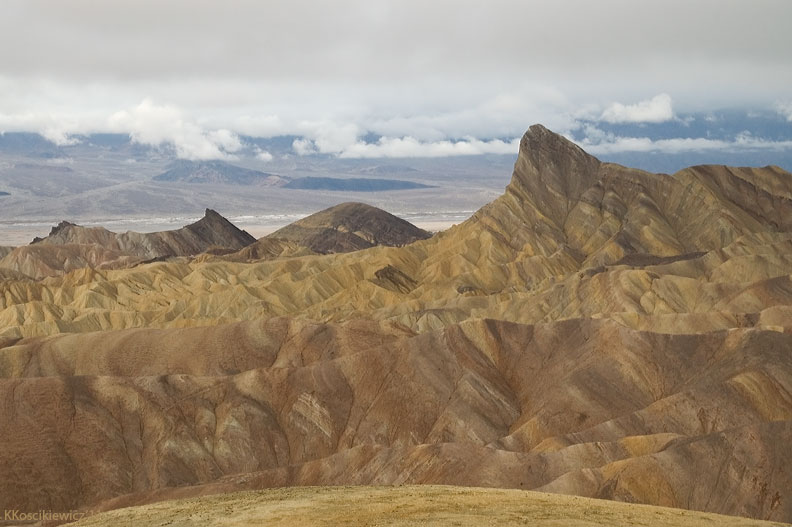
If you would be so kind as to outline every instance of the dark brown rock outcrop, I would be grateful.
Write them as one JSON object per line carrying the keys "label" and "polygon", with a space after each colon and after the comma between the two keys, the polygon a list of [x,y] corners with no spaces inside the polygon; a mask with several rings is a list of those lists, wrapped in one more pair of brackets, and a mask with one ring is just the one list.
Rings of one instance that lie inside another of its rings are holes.
{"label": "dark brown rock outcrop", "polygon": [[381,245],[397,247],[409,244],[415,241],[429,238],[431,234],[383,210],[361,203],[350,202],[340,204],[316,213],[276,231],[270,237],[283,239],[295,242],[317,253],[323,254],[349,252]]}
{"label": "dark brown rock outcrop", "polygon": [[223,248],[235,251],[255,242],[255,238],[245,231],[239,229],[214,210],[206,209],[204,217],[196,222],[176,230],[150,233],[140,233],[134,232],[114,233],[102,227],[84,227],[64,220],[53,228],[47,238],[36,238],[31,245],[16,248],[0,259],[0,267],[14,270],[35,278],[57,275],[76,269],[85,268],[107,269],[128,267],[141,262],[161,260],[170,257],[193,256],[212,248]]}

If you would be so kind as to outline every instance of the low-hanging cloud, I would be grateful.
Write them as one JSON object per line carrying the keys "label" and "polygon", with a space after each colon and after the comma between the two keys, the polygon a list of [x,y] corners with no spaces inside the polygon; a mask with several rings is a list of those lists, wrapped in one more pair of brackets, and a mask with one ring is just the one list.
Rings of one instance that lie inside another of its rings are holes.
{"label": "low-hanging cloud", "polygon": [[265,150],[261,150],[260,148],[257,148],[255,152],[255,156],[258,160],[266,162],[269,162],[273,160],[273,155],[269,152]]}
{"label": "low-hanging cloud", "polygon": [[[366,143],[362,141],[357,141],[345,147],[335,154],[341,158],[422,158],[492,154],[516,154],[519,147],[519,137],[511,141],[496,140],[484,141],[473,138],[468,138],[457,141],[446,140],[430,142],[424,142],[409,136],[404,137],[383,137],[374,143]],[[301,142],[294,145],[295,152],[302,155],[317,152],[317,148]]]}
{"label": "low-hanging cloud", "polygon": [[318,151],[313,141],[308,139],[302,138],[300,139],[295,139],[292,144],[292,149],[299,155],[308,155],[317,153]]}
{"label": "low-hanging cloud", "polygon": [[143,144],[154,146],[169,145],[173,147],[178,157],[193,160],[220,159],[229,158],[243,146],[236,133],[225,129],[206,130],[183,114],[179,108],[171,105],[159,105],[146,98],[135,108],[118,112],[110,116],[108,123],[111,130],[129,134],[133,141]]}
{"label": "low-hanging cloud", "polygon": [[776,104],[776,109],[779,114],[786,118],[787,122],[792,122],[792,101],[788,101],[786,102],[780,102]]}
{"label": "low-hanging cloud", "polygon": [[616,102],[612,104],[604,110],[600,118],[602,120],[611,123],[659,123],[668,121],[674,119],[674,115],[671,96],[663,92],[649,100],[641,101],[634,104],[626,105]]}
{"label": "low-hanging cloud", "polygon": [[648,137],[626,137],[604,132],[594,127],[588,127],[584,130],[585,138],[575,141],[588,152],[595,155],[634,152],[657,152],[671,154],[691,152],[722,151],[736,152],[757,151],[784,151],[792,149],[792,140],[774,141],[754,136],[746,131],[738,134],[731,140],[699,137],[695,138],[680,138],[652,139]]}
{"label": "low-hanging cloud", "polygon": [[25,112],[27,113],[12,115],[0,113],[0,131],[34,130],[47,140],[58,146],[65,146],[77,144],[80,142],[79,138],[72,136],[72,130],[76,126],[73,119],[61,115],[39,112]]}

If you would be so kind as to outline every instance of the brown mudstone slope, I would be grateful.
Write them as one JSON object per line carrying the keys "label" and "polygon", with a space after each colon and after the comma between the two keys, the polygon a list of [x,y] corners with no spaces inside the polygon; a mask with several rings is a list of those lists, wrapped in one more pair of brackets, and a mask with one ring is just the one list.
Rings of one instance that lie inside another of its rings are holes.
{"label": "brown mudstone slope", "polygon": [[0,284],[0,471],[0,507],[33,510],[108,509],[178,497],[297,485],[445,484],[544,491],[792,522],[792,259],[792,175],[777,168],[694,167],[672,175],[654,174],[601,162],[539,125],[524,134],[512,181],[505,194],[453,229],[403,247],[377,247],[349,253],[321,255],[293,252],[264,261],[233,255],[161,262],[118,270],[83,269],[38,281],[5,274]]}
{"label": "brown mudstone slope", "polygon": [[87,268],[109,269],[129,267],[142,262],[180,256],[192,256],[214,248],[224,248],[235,252],[255,242],[255,238],[245,231],[239,229],[214,210],[206,209],[204,217],[196,222],[176,230],[148,233],[131,232],[115,233],[102,227],[85,227],[64,221],[53,228],[47,237],[35,240],[29,245],[16,248],[0,258],[0,267],[19,272],[35,279],[63,274],[76,269]]}
{"label": "brown mudstone slope", "polygon": [[395,247],[406,245],[416,241],[429,238],[431,234],[381,209],[363,203],[349,202],[334,206],[297,221],[272,233],[269,238],[283,239],[295,242],[317,253],[324,254],[349,252],[381,245]]}

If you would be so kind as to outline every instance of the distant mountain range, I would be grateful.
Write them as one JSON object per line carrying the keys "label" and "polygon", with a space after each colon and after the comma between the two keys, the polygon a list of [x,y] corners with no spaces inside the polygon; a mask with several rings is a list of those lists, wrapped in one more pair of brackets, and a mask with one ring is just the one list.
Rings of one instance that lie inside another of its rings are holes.
{"label": "distant mountain range", "polygon": [[296,189],[339,191],[371,192],[414,189],[429,188],[433,188],[432,186],[409,181],[384,179],[358,178],[303,177],[292,180],[285,184],[283,188]]}
{"label": "distant mountain range", "polygon": [[280,257],[349,252],[376,246],[402,246],[418,240],[430,238],[431,234],[383,210],[361,203],[344,203],[311,215],[258,240],[212,209],[206,209],[204,217],[196,222],[175,230],[146,233],[133,232],[115,233],[103,227],[84,227],[64,220],[52,228],[48,236],[34,239],[31,244],[18,247],[0,247],[0,278],[42,278],[61,275],[77,269],[119,269],[176,257],[193,257],[201,255],[197,260],[217,259],[236,262],[270,259]]}
{"label": "distant mountain range", "polygon": [[290,179],[277,175],[237,166],[221,161],[200,161],[178,160],[173,162],[165,172],[154,177],[154,181],[176,181],[190,183],[213,183],[246,185],[259,184],[275,186],[281,186]]}
{"label": "distant mountain range", "polygon": [[[430,188],[434,188],[433,186],[410,181],[375,178],[300,177],[294,178],[242,167],[218,160],[202,161],[177,160],[170,164],[166,171],[154,177],[153,181],[207,184],[251,185],[280,187],[290,189],[362,192],[373,192]],[[412,168],[398,165],[391,167],[370,167],[366,172],[374,174],[416,172]]]}

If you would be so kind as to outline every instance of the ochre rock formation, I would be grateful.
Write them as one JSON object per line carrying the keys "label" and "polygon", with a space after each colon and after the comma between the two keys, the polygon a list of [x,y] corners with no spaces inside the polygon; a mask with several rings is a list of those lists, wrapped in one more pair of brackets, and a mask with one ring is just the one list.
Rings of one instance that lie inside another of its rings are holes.
{"label": "ochre rock formation", "polygon": [[425,483],[530,489],[792,522],[792,285],[792,175],[776,167],[754,169],[711,166],[690,168],[672,175],[652,174],[598,161],[562,137],[535,125],[524,136],[512,180],[505,194],[453,229],[402,247],[376,247],[343,254],[312,255],[296,243],[273,238],[259,248],[110,270],[86,268],[36,281],[9,273],[0,281],[0,470],[0,507],[33,510],[106,509],[176,497],[294,485],[379,485]]}
{"label": "ochre rock formation", "polygon": [[283,239],[295,242],[319,254],[351,252],[376,246],[385,246],[398,247],[431,237],[429,233],[381,209],[361,203],[351,202],[340,204],[308,216],[274,232],[270,237]]}
{"label": "ochre rock formation", "polygon": [[19,272],[36,279],[63,274],[76,269],[107,269],[131,267],[142,262],[181,256],[192,256],[219,247],[236,251],[253,243],[256,239],[245,231],[239,229],[214,210],[206,209],[204,217],[196,222],[176,230],[148,233],[127,232],[123,233],[114,233],[102,227],[84,227],[65,221],[54,227],[46,238],[34,240],[30,245],[16,248],[4,255],[0,261],[0,267]]}

